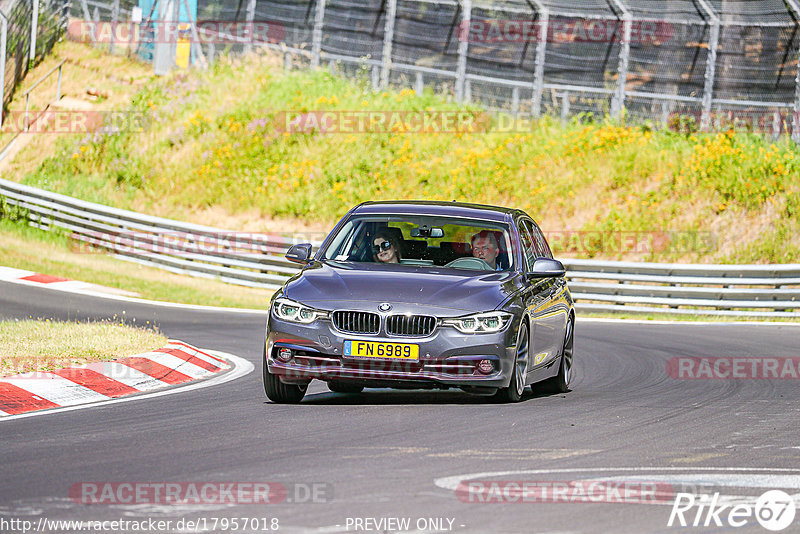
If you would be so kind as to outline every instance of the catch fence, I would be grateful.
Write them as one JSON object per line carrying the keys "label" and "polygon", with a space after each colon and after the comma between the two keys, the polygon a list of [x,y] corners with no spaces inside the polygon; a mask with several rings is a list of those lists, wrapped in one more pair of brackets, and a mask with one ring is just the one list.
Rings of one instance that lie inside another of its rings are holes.
{"label": "catch fence", "polygon": [[0,70],[3,74],[3,82],[0,86],[0,101],[2,105],[0,112],[0,124],[2,124],[3,114],[11,101],[16,89],[32,65],[37,63],[50,52],[53,46],[65,33],[69,14],[69,0],[11,0],[0,3]]}
{"label": "catch fence", "polygon": [[[797,60],[800,54],[800,0],[242,0],[155,0],[162,3],[138,15],[130,0],[106,3],[95,0],[74,0],[71,15],[80,27],[75,33],[112,47],[127,38],[136,51],[150,58],[161,37],[172,41],[166,49],[173,64],[183,41],[190,62],[211,62],[223,51],[238,53],[262,46],[286,53],[286,64],[312,66],[328,63],[341,74],[366,75],[378,90],[392,84],[422,89],[428,85],[453,96],[459,102],[478,101],[489,108],[520,116],[601,117],[607,114],[657,125],[684,129],[743,128],[777,135],[787,133],[799,141],[800,79]],[[105,22],[127,33],[107,32],[104,40],[96,33]],[[180,13],[177,27],[170,28],[170,13]]]}

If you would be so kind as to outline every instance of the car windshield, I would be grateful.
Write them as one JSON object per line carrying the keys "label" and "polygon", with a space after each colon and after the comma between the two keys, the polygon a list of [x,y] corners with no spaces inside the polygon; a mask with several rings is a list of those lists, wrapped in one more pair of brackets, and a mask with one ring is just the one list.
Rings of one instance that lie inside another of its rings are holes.
{"label": "car windshield", "polygon": [[473,270],[510,270],[513,266],[513,243],[507,224],[464,218],[402,215],[353,216],[338,230],[320,256],[322,260],[343,262],[386,263],[409,266],[434,266]]}

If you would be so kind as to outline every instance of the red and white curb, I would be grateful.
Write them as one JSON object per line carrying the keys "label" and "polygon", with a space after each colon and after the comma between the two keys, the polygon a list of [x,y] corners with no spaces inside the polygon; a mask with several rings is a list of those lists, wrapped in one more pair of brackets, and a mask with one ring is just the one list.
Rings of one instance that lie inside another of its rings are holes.
{"label": "red and white curb", "polygon": [[139,294],[121,289],[107,287],[89,283],[26,270],[0,266],[0,281],[5,281],[71,292],[95,294],[100,293],[133,297]]}
{"label": "red and white curb", "polygon": [[0,378],[0,418],[32,412],[86,404],[93,404],[179,385],[210,377],[234,368],[234,362],[214,355],[177,340],[170,340],[166,347],[149,352],[108,362],[99,362],[47,372],[34,372]]}

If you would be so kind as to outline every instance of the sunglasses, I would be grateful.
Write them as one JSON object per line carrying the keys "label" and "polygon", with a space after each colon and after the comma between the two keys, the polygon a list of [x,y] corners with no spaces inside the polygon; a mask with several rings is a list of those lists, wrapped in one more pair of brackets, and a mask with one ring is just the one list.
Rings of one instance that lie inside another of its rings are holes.
{"label": "sunglasses", "polygon": [[390,249],[392,246],[391,242],[387,240],[388,241],[384,241],[378,245],[373,245],[372,248],[373,253],[377,253]]}

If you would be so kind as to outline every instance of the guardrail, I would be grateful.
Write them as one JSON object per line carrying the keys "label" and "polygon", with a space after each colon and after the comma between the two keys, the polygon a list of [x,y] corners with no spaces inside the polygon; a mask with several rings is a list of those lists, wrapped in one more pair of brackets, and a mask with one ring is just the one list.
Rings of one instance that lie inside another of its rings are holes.
{"label": "guardrail", "polygon": [[[294,243],[311,242],[319,246],[319,234],[272,234],[231,232],[105,206],[0,179],[0,197],[5,203],[26,210],[30,225],[45,229],[56,227],[68,230],[77,245],[88,252],[107,251],[117,257],[179,273],[218,279],[235,284],[272,289],[279,287],[299,269],[283,257],[286,249]],[[569,259],[562,261],[567,268],[571,291],[579,310],[601,312],[636,312],[754,317],[785,317],[800,318],[800,264],[782,265],[698,265],[620,262]]]}
{"label": "guardrail", "polygon": [[601,312],[637,312],[706,315],[723,315],[751,317],[800,317],[800,306],[800,264],[774,265],[728,265],[672,264],[598,261],[573,259],[563,261],[568,270],[571,292],[583,310]]}
{"label": "guardrail", "polygon": [[277,289],[299,269],[282,257],[285,250],[294,243],[304,241],[304,236],[289,237],[279,234],[228,232],[216,228],[177,221],[110,207],[0,179],[0,195],[6,204],[26,210],[30,225],[44,229],[56,227],[70,231],[76,245],[88,253],[99,250],[108,251],[114,256],[178,273],[213,278],[240,285]]}

